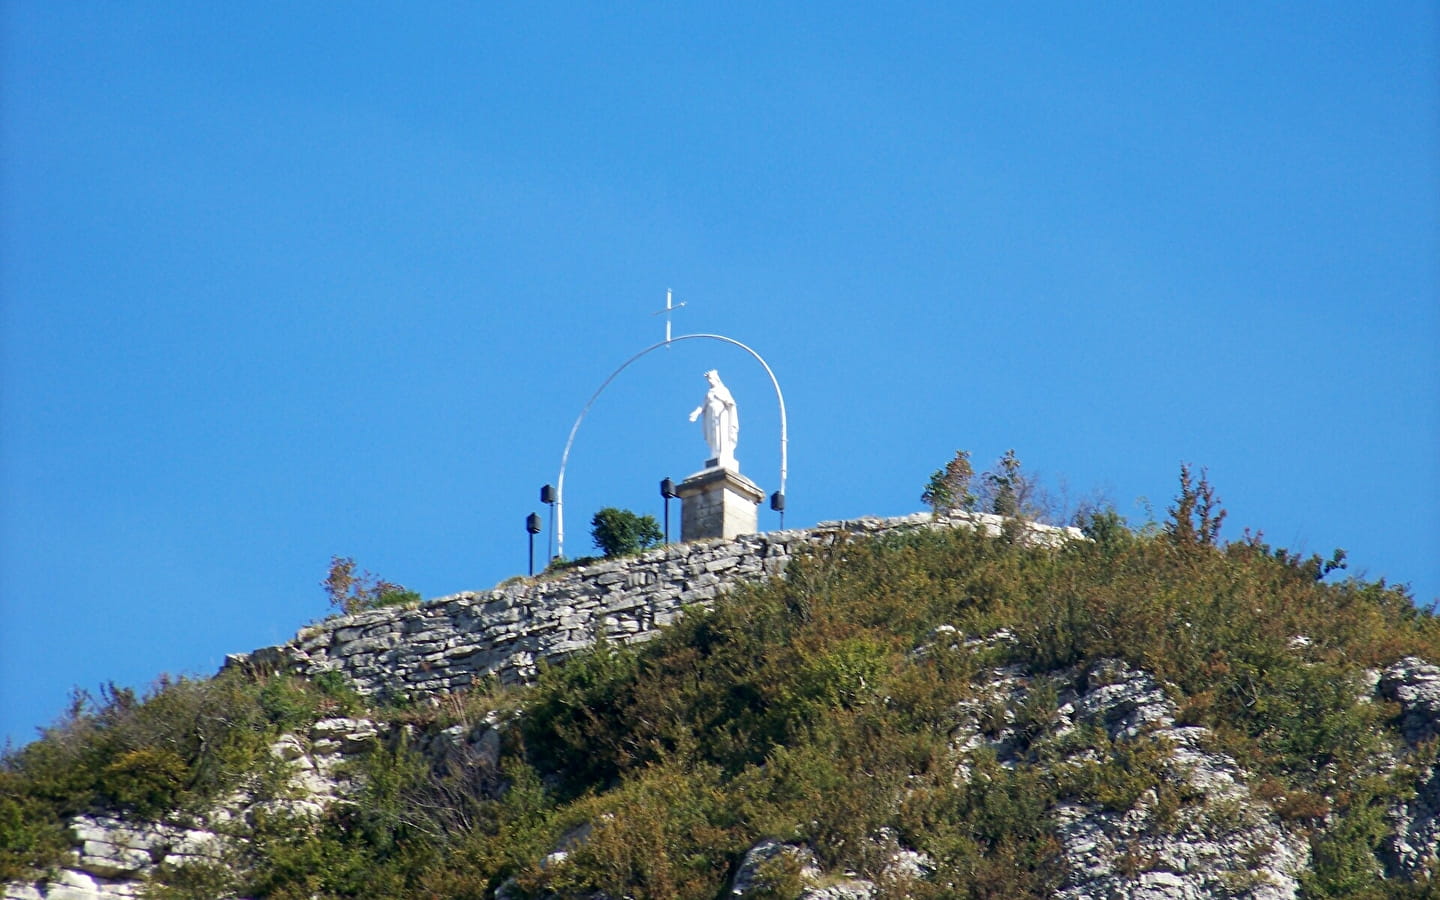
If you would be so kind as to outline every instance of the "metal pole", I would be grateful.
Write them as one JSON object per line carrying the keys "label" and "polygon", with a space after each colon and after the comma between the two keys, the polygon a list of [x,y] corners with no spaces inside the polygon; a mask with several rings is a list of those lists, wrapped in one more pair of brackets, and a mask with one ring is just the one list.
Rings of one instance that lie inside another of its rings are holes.
{"label": "metal pole", "polygon": [[529,575],[534,576],[534,537],[541,529],[541,524],[540,517],[533,512],[527,516],[526,523],[526,529],[529,535]]}
{"label": "metal pole", "polygon": [[664,499],[665,543],[670,544],[670,533],[669,514],[670,500],[674,497],[678,496],[673,481],[668,477],[663,479],[660,485],[661,494]]}
{"label": "metal pole", "polygon": [[556,501],[554,487],[549,484],[544,484],[540,491],[540,500],[549,506],[550,518],[550,532],[547,536],[547,564],[554,558],[555,508]]}

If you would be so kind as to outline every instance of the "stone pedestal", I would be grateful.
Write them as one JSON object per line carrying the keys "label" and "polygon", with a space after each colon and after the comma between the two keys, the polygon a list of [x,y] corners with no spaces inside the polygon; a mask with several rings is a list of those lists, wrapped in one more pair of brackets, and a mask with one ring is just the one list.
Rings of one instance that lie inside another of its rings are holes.
{"label": "stone pedestal", "polygon": [[742,534],[751,534],[757,532],[757,507],[764,497],[763,491],[746,477],[728,468],[712,467],[690,476],[678,485],[677,491],[682,503],[681,541],[709,538],[730,539]]}

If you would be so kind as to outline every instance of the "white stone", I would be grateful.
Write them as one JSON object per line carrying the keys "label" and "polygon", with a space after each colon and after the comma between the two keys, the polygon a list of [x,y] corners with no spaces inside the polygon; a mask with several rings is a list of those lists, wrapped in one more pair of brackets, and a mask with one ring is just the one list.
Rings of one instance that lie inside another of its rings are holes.
{"label": "white stone", "polygon": [[298,737],[287,734],[275,741],[271,746],[270,750],[273,755],[284,761],[294,761],[305,757],[305,749]]}
{"label": "white stone", "polygon": [[46,900],[96,900],[105,896],[96,880],[86,873],[68,869],[62,869],[56,878],[48,884],[45,893]]}

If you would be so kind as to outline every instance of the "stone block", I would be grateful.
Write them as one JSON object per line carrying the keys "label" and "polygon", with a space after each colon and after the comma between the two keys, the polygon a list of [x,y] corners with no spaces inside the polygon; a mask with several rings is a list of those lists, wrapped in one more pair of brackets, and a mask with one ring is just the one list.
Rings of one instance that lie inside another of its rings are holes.
{"label": "stone block", "polygon": [[755,533],[757,526],[757,508],[764,496],[763,491],[747,478],[730,469],[712,468],[690,476],[677,487],[682,506],[681,537],[683,542],[709,538],[731,539],[743,534]]}

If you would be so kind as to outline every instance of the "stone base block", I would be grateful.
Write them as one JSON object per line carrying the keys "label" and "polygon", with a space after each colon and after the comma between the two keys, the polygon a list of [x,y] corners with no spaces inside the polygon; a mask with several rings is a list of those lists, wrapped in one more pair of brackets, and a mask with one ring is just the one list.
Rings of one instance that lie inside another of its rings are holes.
{"label": "stone base block", "polygon": [[677,488],[682,505],[681,540],[686,541],[708,538],[730,539],[742,534],[751,534],[757,531],[757,509],[764,496],[763,491],[747,478],[735,471],[725,468],[710,468],[686,478]]}

